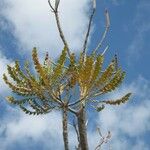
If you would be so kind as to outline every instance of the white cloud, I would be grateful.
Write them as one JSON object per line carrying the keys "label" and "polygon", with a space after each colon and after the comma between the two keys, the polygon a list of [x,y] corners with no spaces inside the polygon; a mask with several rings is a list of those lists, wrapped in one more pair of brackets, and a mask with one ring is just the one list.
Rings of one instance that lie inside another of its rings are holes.
{"label": "white cloud", "polygon": [[[133,95],[130,100],[129,103],[118,107],[107,107],[100,113],[99,118],[99,122],[102,128],[103,129],[112,131],[112,139],[111,144],[113,148],[113,149],[118,150],[123,149],[121,150],[131,149],[135,149],[135,147],[138,147],[138,150],[140,150],[140,148],[143,144],[143,149],[147,150],[147,145],[142,137],[150,131],[150,126],[149,128],[150,120],[150,114],[149,110],[150,106],[150,99],[149,95],[150,87],[150,83],[146,80],[141,77],[138,78],[138,79],[129,85],[124,86],[121,90],[118,91],[119,93],[116,93],[116,96],[112,95],[112,97],[116,97],[120,96],[120,94],[125,92],[129,90],[133,92]],[[136,140],[133,143],[129,140]],[[141,144],[138,143],[140,142]],[[140,145],[139,147],[137,146]]]}
{"label": "white cloud", "polygon": [[[62,127],[61,113],[59,112],[52,112],[46,115],[35,116],[31,116],[24,114],[20,109],[10,108],[12,107],[7,107],[4,118],[1,118],[0,129],[0,141],[1,149],[6,150],[10,148],[15,149],[13,147],[15,143],[20,143],[22,149],[26,149],[32,146],[34,148],[39,145],[37,144],[43,145],[43,149],[58,149],[63,150],[63,146]],[[69,142],[70,146],[73,150],[74,146],[75,148],[76,142],[74,130],[70,125],[69,127],[69,131],[70,129],[69,136]]]}
{"label": "white cloud", "polygon": [[[0,144],[2,149],[4,150],[9,149],[9,147],[13,146],[15,142],[24,142],[31,138],[32,141],[27,143],[29,144],[26,146],[24,145],[26,148],[33,144],[35,141],[38,145],[38,142],[42,142],[47,148],[51,148],[55,146],[57,148],[61,147],[63,144],[62,140],[62,136],[61,131],[62,133],[61,124],[61,117],[60,113],[53,112],[47,115],[41,116],[32,116],[26,115],[18,109],[16,110],[9,107],[7,107],[7,111],[5,116],[1,121],[0,133],[2,134],[3,133],[5,135],[0,137]],[[48,141],[55,141],[54,143]],[[59,144],[57,144],[57,141],[59,141]]]}
{"label": "white cloud", "polygon": [[[25,53],[29,53],[27,52],[31,51],[32,47],[37,46],[42,53],[45,51],[49,51],[50,53],[53,57],[58,55],[58,54],[61,50],[62,46],[62,42],[60,40],[56,27],[55,19],[54,18],[54,14],[51,12],[47,2],[47,0],[28,0],[24,1],[16,0],[10,1],[12,0],[6,0],[2,12],[5,18],[12,22],[15,28],[13,32],[14,34],[20,42],[21,47],[23,47],[19,49],[22,49],[20,53],[24,52]],[[59,12],[63,30],[66,37],[72,50],[77,51],[81,49],[81,46],[83,42],[83,37],[86,29],[88,17],[87,15],[87,11],[89,7],[89,0],[61,0]]]}

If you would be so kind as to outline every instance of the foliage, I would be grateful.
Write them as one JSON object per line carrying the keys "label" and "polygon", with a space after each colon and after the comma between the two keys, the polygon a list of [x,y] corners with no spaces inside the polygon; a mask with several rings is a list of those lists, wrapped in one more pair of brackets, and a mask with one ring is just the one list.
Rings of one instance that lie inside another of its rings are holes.
{"label": "foliage", "polygon": [[[30,114],[42,114],[47,113],[53,109],[61,107],[59,99],[60,95],[62,97],[64,90],[70,91],[74,88],[79,88],[80,93],[80,97],[79,102],[75,102],[68,105],[78,105],[82,103],[92,102],[92,99],[101,95],[112,91],[116,89],[122,82],[126,73],[120,68],[115,69],[116,64],[114,58],[110,63],[104,71],[102,70],[103,66],[104,56],[100,54],[95,56],[94,54],[83,57],[82,52],[78,60],[76,58],[74,52],[71,56],[70,61],[66,68],[65,64],[67,56],[67,51],[66,46],[62,51],[62,53],[54,67],[51,62],[47,58],[43,65],[39,62],[38,56],[36,48],[33,48],[32,57],[37,75],[32,74],[29,68],[29,64],[25,62],[24,69],[24,73],[21,69],[20,65],[17,60],[14,67],[8,66],[7,71],[13,81],[12,83],[4,73],[3,78],[5,82],[12,90],[16,94],[24,98],[17,100],[13,97],[7,97],[7,100],[11,103],[19,106],[25,113]],[[132,93],[129,93],[119,99],[115,100],[102,101],[103,103],[102,108],[104,108],[104,104],[118,105],[127,101]],[[36,111],[33,112],[24,107],[28,105]],[[103,110],[98,106],[100,101],[97,101],[97,111]]]}
{"label": "foliage", "polygon": [[[65,73],[64,68],[64,64],[66,60],[66,48],[63,49],[56,66],[52,68],[52,67],[51,63],[45,62],[44,65],[40,64],[36,48],[33,48],[32,55],[32,57],[37,75],[32,74],[29,68],[28,63],[25,63],[24,67],[24,71],[22,71],[20,65],[18,61],[15,62],[15,66],[13,67],[9,66],[7,67],[8,73],[11,78],[11,82],[6,75],[4,73],[3,78],[6,84],[11,88],[14,93],[18,95],[24,97],[16,100],[14,97],[10,96],[6,99],[12,104],[19,105],[22,110],[26,113],[35,115],[36,114],[43,114],[47,113],[58,106],[59,102],[56,97],[56,96],[58,92],[57,88],[58,88],[62,87],[59,85],[60,81],[64,79]],[[28,103],[30,107],[36,111],[31,111],[26,108],[25,107]]]}

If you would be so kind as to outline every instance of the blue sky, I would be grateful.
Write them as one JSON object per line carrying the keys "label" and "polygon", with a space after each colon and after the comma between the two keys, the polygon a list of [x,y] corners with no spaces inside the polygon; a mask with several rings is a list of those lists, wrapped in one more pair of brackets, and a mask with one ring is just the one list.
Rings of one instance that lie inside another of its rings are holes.
{"label": "blue sky", "polygon": [[[104,43],[104,47],[109,44],[109,49],[105,56],[106,65],[117,52],[119,59],[119,63],[127,73],[124,84],[114,93],[109,95],[109,97],[114,98],[120,96],[129,91],[130,91],[134,94],[128,104],[123,105],[117,108],[115,107],[108,107],[102,112],[95,116],[89,113],[89,117],[94,123],[99,124],[104,133],[109,130],[112,132],[112,137],[110,143],[106,145],[103,149],[108,149],[109,146],[116,150],[150,150],[150,145],[148,139],[150,136],[150,80],[150,69],[148,69],[150,64],[150,46],[149,42],[150,36],[150,0],[134,0],[130,1],[124,0],[97,0],[97,8],[90,37],[89,46],[89,51],[95,48],[104,30],[105,23],[104,12],[105,8],[109,9],[111,24],[110,30]],[[12,64],[17,59],[22,61],[31,58],[31,51],[34,46],[38,47],[41,60],[45,54],[45,51],[48,51],[54,60],[61,51],[63,46],[59,38],[55,23],[54,17],[50,11],[46,0],[28,0],[24,1],[18,0],[0,0],[0,88],[0,96],[1,100],[0,105],[0,150],[30,150],[38,149],[40,150],[57,149],[61,150],[63,146],[61,132],[61,126],[59,123],[61,120],[61,114],[57,112],[54,112],[45,116],[31,117],[24,114],[18,109],[8,105],[4,100],[4,97],[10,93],[9,89],[4,83],[2,79],[2,75],[6,70],[6,64]],[[60,11],[60,16],[62,21],[62,25],[67,39],[72,50],[78,53],[81,48],[84,35],[87,28],[88,14],[90,6],[90,0],[61,0]],[[90,143],[90,149],[92,150],[99,138],[94,128],[94,125],[89,121],[89,129],[88,136]],[[72,128],[70,126],[70,144],[72,148],[74,145],[74,138],[75,134]]]}

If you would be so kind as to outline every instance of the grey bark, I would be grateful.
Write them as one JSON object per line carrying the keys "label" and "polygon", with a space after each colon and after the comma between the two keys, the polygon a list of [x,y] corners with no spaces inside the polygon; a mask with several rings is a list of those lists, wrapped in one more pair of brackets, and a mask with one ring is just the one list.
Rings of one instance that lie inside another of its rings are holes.
{"label": "grey bark", "polygon": [[65,150],[69,150],[69,146],[68,137],[68,117],[67,110],[65,107],[63,110],[63,136],[64,146]]}
{"label": "grey bark", "polygon": [[80,146],[81,150],[89,150],[88,145],[87,133],[86,120],[86,112],[84,108],[83,107],[77,116],[78,123],[78,127],[80,139]]}

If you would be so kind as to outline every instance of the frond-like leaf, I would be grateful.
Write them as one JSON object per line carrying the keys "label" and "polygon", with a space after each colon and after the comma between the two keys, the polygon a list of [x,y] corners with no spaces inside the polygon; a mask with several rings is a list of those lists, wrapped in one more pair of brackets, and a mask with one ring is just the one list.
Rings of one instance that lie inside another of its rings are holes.
{"label": "frond-like leaf", "polygon": [[115,67],[114,66],[114,62],[111,62],[110,64],[102,74],[99,78],[95,84],[95,86],[99,88],[99,87],[104,85],[111,79],[114,72]]}
{"label": "frond-like leaf", "polygon": [[8,65],[7,66],[8,73],[13,80],[18,83],[21,83],[21,81],[18,77],[13,67],[12,67]]}
{"label": "frond-like leaf", "polygon": [[34,94],[31,89],[24,87],[17,86],[10,82],[9,82],[7,77],[4,73],[3,78],[4,80],[7,85],[11,88],[13,92],[17,93],[19,95],[26,96],[30,96],[34,95]]}
{"label": "frond-like leaf", "polygon": [[107,84],[101,89],[99,90],[103,93],[105,93],[110,92],[114,90],[116,89],[114,88],[117,88],[122,82],[125,76],[125,72],[121,72],[121,69],[118,69],[118,70],[111,81]]}
{"label": "frond-like leaf", "polygon": [[20,105],[19,105],[22,111],[27,114],[30,115],[39,115],[40,113],[35,111],[31,111],[25,108],[24,106]]}
{"label": "frond-like leaf", "polygon": [[19,61],[15,61],[15,69],[16,75],[20,77],[22,80],[22,82],[24,82],[28,83],[28,79],[21,70],[20,67]]}
{"label": "frond-like leaf", "polygon": [[41,106],[36,103],[37,102],[32,99],[29,100],[29,105],[37,112],[44,112],[42,113],[46,112],[44,110]]}
{"label": "frond-like leaf", "polygon": [[53,74],[51,79],[54,83],[60,76],[61,78],[62,73],[63,75],[63,70],[64,66],[67,56],[67,47],[64,47],[64,50],[63,48],[62,53],[59,58],[57,62],[57,64],[53,71]]}
{"label": "frond-like leaf", "polygon": [[84,59],[85,59],[84,62],[81,61],[78,67],[78,74],[79,72],[78,79],[79,77],[78,81],[80,86],[81,96],[82,97],[86,96],[89,90],[92,76],[93,70],[94,60],[94,56],[85,56]]}
{"label": "frond-like leaf", "polygon": [[97,56],[97,57],[94,68],[93,76],[91,81],[94,82],[97,78],[101,71],[104,58],[102,55],[101,55]]}
{"label": "frond-like leaf", "polygon": [[29,64],[28,60],[27,62],[26,60],[24,67],[27,74],[30,79],[31,80],[35,80],[33,81],[37,80],[35,78],[30,71]]}
{"label": "frond-like leaf", "polygon": [[24,104],[31,99],[29,98],[27,98],[19,100],[13,99],[15,98],[11,96],[7,96],[9,97],[6,97],[6,100],[10,103],[16,105],[20,105]]}
{"label": "frond-like leaf", "polygon": [[70,87],[71,88],[75,86],[78,80],[78,74],[76,65],[76,61],[74,53],[72,53],[70,57],[70,62],[67,72],[67,76],[69,77],[70,81],[69,85]]}
{"label": "frond-like leaf", "polygon": [[47,72],[43,69],[43,67],[40,63],[38,57],[37,51],[35,47],[34,46],[32,53],[32,57],[34,62],[35,68],[37,72],[43,80],[44,84],[48,86],[49,85],[49,81],[47,76]]}
{"label": "frond-like leaf", "polygon": [[115,100],[111,100],[103,101],[103,103],[111,105],[119,105],[123,103],[126,103],[129,99],[131,95],[131,93],[127,93],[126,95],[119,99]]}
{"label": "frond-like leaf", "polygon": [[105,107],[103,104],[101,106],[97,106],[96,109],[98,112],[102,111]]}

